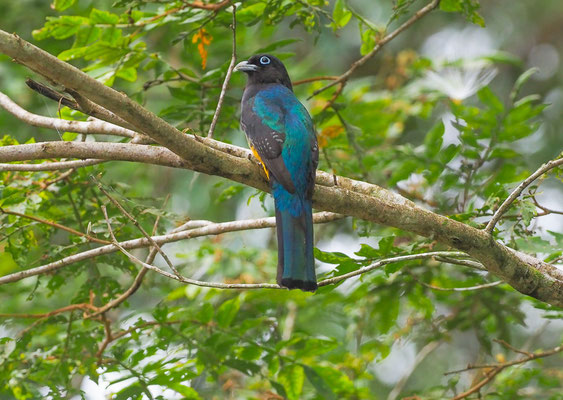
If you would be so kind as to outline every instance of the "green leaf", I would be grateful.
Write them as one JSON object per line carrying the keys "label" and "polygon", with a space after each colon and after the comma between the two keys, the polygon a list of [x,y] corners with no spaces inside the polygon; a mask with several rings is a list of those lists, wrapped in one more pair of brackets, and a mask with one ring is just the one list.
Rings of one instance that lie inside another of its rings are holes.
{"label": "green leaf", "polygon": [[316,259],[323,262],[333,264],[339,264],[346,261],[350,260],[350,257],[343,253],[337,252],[325,252],[314,247],[314,254]]}
{"label": "green leaf", "polygon": [[223,363],[228,366],[242,372],[248,376],[252,376],[260,372],[260,366],[252,362],[244,360],[233,359],[228,359]]}
{"label": "green leaf", "polygon": [[370,29],[366,29],[365,31],[361,32],[362,43],[360,48],[360,52],[362,56],[366,55],[367,54],[371,51],[372,51],[375,46],[375,33],[374,31]]}
{"label": "green leaf", "polygon": [[128,400],[134,398],[142,398],[143,393],[145,393],[145,390],[141,384],[137,381],[131,385],[124,388],[114,395],[113,399],[118,400]]}
{"label": "green leaf", "polygon": [[555,246],[561,249],[563,249],[563,233],[559,233],[554,231],[548,230],[547,231],[548,233],[554,237],[557,245]]}
{"label": "green leaf", "polygon": [[401,164],[392,172],[391,177],[388,182],[388,186],[393,186],[400,181],[404,180],[410,177],[410,176],[419,166],[419,162],[414,159],[407,159]]}
{"label": "green leaf", "polygon": [[438,158],[439,160],[442,164],[446,164],[448,163],[458,154],[460,150],[460,146],[458,145],[450,144],[443,150],[438,154]]}
{"label": "green leaf", "polygon": [[89,16],[91,24],[103,24],[114,25],[119,22],[119,16],[115,14],[111,13],[107,11],[100,10],[93,8],[91,11]]}
{"label": "green leaf", "polygon": [[137,79],[137,69],[133,67],[128,67],[130,68],[121,68],[117,71],[116,76],[130,82],[135,82]]}
{"label": "green leaf", "polygon": [[478,91],[477,95],[481,102],[486,105],[497,114],[500,114],[504,112],[504,106],[500,100],[492,91],[489,87],[484,87]]}
{"label": "green leaf", "polygon": [[196,317],[201,323],[206,324],[212,320],[214,314],[214,310],[213,306],[209,303],[206,302],[201,306],[196,315]]}
{"label": "green leaf", "polygon": [[232,322],[236,316],[240,308],[240,297],[235,297],[235,298],[225,301],[219,308],[216,315],[216,319],[219,325],[224,328],[229,326]]}
{"label": "green leaf", "polygon": [[49,17],[43,28],[32,31],[33,37],[37,40],[42,40],[49,37],[53,37],[58,40],[65,39],[77,33],[80,27],[89,23],[88,18],[77,16],[65,16],[67,15],[56,18]]}
{"label": "green leaf", "polygon": [[196,390],[190,387],[183,384],[177,383],[170,383],[166,385],[166,386],[182,395],[184,400],[201,400],[202,398]]}
{"label": "green leaf", "polygon": [[306,376],[309,381],[316,390],[318,395],[322,397],[321,398],[329,400],[338,399],[328,383],[312,368],[306,365],[302,365]]}
{"label": "green leaf", "polygon": [[62,136],[63,141],[73,141],[78,135],[77,133],[73,132],[64,132]]}
{"label": "green leaf", "polygon": [[440,5],[440,10],[447,12],[457,12],[462,11],[462,0],[441,0]]}
{"label": "green leaf", "polygon": [[536,236],[537,237],[522,238],[518,238],[515,240],[519,250],[525,252],[533,254],[540,253],[549,253],[554,249],[550,242]]}
{"label": "green leaf", "polygon": [[273,380],[269,380],[269,381],[272,386],[277,392],[278,394],[284,398],[284,399],[288,397],[288,396],[283,385]]}
{"label": "green leaf", "polygon": [[283,386],[289,400],[299,400],[302,390],[304,381],[304,370],[302,366],[297,364],[291,364],[283,367],[278,375],[278,380]]}
{"label": "green leaf", "polygon": [[335,30],[343,27],[347,25],[350,20],[352,16],[352,12],[346,8],[344,0],[336,0],[332,16],[334,22],[332,25]]}
{"label": "green leaf", "polygon": [[425,149],[425,154],[428,158],[432,158],[439,153],[442,145],[445,129],[444,125],[442,121],[441,121],[433,127],[427,134],[424,141]]}
{"label": "green leaf", "polygon": [[73,48],[60,52],[57,57],[61,60],[66,61],[68,61],[74,59],[83,57],[88,51],[88,47],[75,47],[77,48]]}
{"label": "green leaf", "polygon": [[58,11],[63,11],[69,8],[75,4],[76,0],[54,0],[53,7]]}
{"label": "green leaf", "polygon": [[533,75],[539,71],[539,68],[535,67],[533,67],[527,70],[518,77],[511,91],[510,95],[510,99],[512,103],[514,103],[522,87]]}
{"label": "green leaf", "polygon": [[440,10],[447,12],[457,12],[461,13],[465,16],[467,20],[475,24],[484,27],[484,20],[477,12],[480,6],[478,0],[440,0]]}

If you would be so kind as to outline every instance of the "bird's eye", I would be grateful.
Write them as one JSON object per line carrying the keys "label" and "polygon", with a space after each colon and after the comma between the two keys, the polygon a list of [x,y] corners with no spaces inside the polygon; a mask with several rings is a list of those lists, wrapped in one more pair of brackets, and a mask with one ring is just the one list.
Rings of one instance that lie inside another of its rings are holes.
{"label": "bird's eye", "polygon": [[262,56],[259,61],[262,65],[266,65],[270,64],[271,61],[269,57],[265,56]]}

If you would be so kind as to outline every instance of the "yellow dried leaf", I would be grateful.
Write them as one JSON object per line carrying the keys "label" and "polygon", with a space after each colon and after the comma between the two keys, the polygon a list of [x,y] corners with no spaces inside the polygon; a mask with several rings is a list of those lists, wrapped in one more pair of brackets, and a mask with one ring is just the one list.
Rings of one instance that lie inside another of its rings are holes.
{"label": "yellow dried leaf", "polygon": [[337,136],[344,131],[344,127],[341,125],[332,125],[325,128],[321,131],[321,135],[326,137],[329,138],[333,138]]}
{"label": "yellow dried leaf", "polygon": [[213,38],[204,28],[200,28],[194,35],[192,38],[192,43],[198,43],[197,47],[199,54],[202,59],[202,69],[205,69],[206,67],[208,52],[205,46],[209,45]]}

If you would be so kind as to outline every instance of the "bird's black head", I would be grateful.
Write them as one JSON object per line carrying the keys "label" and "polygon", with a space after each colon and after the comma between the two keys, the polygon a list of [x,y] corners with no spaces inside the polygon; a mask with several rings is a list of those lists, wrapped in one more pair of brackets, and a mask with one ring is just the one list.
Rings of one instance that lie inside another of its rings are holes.
{"label": "bird's black head", "polygon": [[286,69],[282,62],[277,57],[267,54],[253,55],[248,61],[243,61],[236,65],[235,70],[242,71],[248,75],[248,84],[260,84],[277,83],[285,86],[292,90],[292,84]]}

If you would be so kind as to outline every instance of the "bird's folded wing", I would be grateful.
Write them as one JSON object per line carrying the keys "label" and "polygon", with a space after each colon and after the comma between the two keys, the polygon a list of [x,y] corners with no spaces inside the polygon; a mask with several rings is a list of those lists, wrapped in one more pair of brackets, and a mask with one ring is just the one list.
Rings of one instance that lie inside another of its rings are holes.
{"label": "bird's folded wing", "polygon": [[[285,188],[289,193],[295,193],[295,187],[290,174],[286,166],[282,157],[283,144],[286,136],[283,132],[273,129],[268,122],[259,116],[252,110],[243,113],[241,120],[241,125],[247,136],[249,143],[257,154],[260,162],[264,164],[269,174]],[[277,115],[282,119],[281,109],[271,109],[272,114],[278,113]]]}

